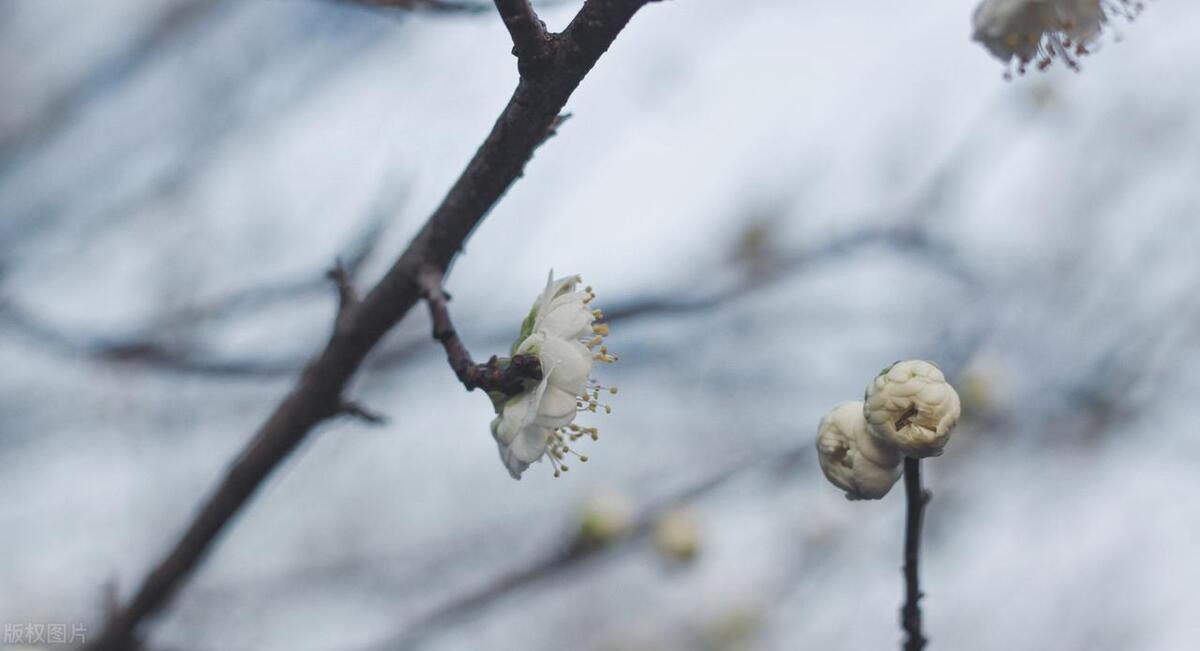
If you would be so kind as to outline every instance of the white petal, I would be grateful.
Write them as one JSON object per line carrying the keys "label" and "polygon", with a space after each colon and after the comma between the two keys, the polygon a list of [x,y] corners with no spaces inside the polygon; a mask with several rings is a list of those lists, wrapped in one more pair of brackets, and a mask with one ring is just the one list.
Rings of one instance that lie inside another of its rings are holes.
{"label": "white petal", "polygon": [[593,362],[591,351],[577,341],[570,341],[555,337],[546,337],[540,344],[538,354],[544,376],[557,388],[573,395],[578,395],[584,392]]}
{"label": "white petal", "polygon": [[551,384],[545,392],[539,407],[536,422],[539,426],[551,428],[562,427],[571,423],[575,418],[577,414],[576,395],[568,393],[555,387]]}
{"label": "white petal", "polygon": [[540,314],[533,329],[543,331],[550,335],[573,340],[579,339],[592,334],[591,326],[596,317],[590,312],[585,305],[581,303],[567,303],[551,306],[544,315]]}
{"label": "white petal", "polygon": [[534,408],[532,401],[532,393],[527,393],[510,400],[503,409],[501,415],[493,425],[493,434],[498,443],[506,445],[510,444],[521,430],[527,414]]}
{"label": "white petal", "polygon": [[545,453],[551,430],[542,427],[534,426],[525,429],[512,443],[509,448],[515,459],[527,464],[537,460]]}
{"label": "white petal", "polygon": [[528,468],[530,464],[522,462],[515,457],[507,446],[501,445],[499,448],[499,453],[502,463],[508,471],[512,478],[519,480],[524,470]]}

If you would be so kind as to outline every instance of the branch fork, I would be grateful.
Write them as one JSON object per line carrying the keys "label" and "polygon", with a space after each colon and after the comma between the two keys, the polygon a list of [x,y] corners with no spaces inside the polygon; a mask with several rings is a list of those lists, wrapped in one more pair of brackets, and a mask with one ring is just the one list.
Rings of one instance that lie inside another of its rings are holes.
{"label": "branch fork", "polygon": [[548,72],[552,64],[556,43],[554,35],[548,32],[528,0],[495,0],[495,4],[502,20],[510,35],[513,42],[513,53],[518,59],[518,69],[522,77],[533,78],[543,75]]}

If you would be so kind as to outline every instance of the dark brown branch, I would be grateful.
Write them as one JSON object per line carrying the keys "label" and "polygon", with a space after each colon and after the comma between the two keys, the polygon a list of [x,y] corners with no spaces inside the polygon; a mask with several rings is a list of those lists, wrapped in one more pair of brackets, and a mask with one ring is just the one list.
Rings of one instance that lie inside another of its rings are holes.
{"label": "dark brown branch", "polygon": [[422,298],[426,300],[433,325],[432,337],[441,342],[446,351],[448,363],[460,381],[469,391],[482,387],[485,391],[514,395],[522,391],[526,380],[542,380],[540,362],[536,356],[516,355],[502,362],[494,355],[484,364],[476,364],[453,326],[448,309],[448,297],[442,288],[443,273],[439,270],[431,268],[421,272],[418,278]]}
{"label": "dark brown branch", "polygon": [[904,461],[904,483],[907,502],[903,573],[905,581],[905,602],[901,610],[901,623],[906,635],[902,651],[922,651],[927,641],[922,632],[922,617],[919,602],[923,595],[919,586],[919,550],[924,509],[931,496],[930,492],[922,489],[920,475],[920,459],[906,457]]}
{"label": "dark brown branch", "polygon": [[418,273],[428,267],[446,269],[477,225],[521,173],[573,92],[633,16],[649,0],[588,0],[560,37],[551,72],[538,78],[523,77],[489,135],[433,214],[380,282],[346,314],[340,327],[335,328],[325,348],[310,362],[292,390],[250,440],[169,553],[146,576],[127,605],[109,618],[104,632],[85,648],[93,650],[129,649],[136,643],[137,631],[143,621],[162,610],[207,553],[215,540],[279,463],[285,459],[317,425],[341,412],[344,388],[382,337],[409,312],[419,298]]}
{"label": "dark brown branch", "polygon": [[513,53],[518,59],[518,68],[522,76],[538,76],[547,70],[553,55],[554,42],[528,0],[495,0],[496,7],[514,43]]}

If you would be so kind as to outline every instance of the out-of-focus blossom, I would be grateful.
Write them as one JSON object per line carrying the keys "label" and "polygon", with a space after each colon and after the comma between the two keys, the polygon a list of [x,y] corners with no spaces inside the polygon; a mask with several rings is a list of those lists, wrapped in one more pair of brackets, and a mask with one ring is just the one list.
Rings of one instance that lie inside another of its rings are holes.
{"label": "out-of-focus blossom", "polygon": [[818,426],[817,447],[820,466],[831,483],[844,490],[848,499],[880,499],[887,493],[901,474],[900,464],[901,456],[893,447],[872,437],[869,433],[862,402],[855,401],[839,404],[829,411]]}
{"label": "out-of-focus blossom", "polygon": [[866,389],[863,411],[871,434],[875,439],[898,450],[903,455],[918,458],[940,455],[960,417],[961,407],[959,396],[936,365],[922,360],[907,360],[897,362],[880,373]]}
{"label": "out-of-focus blossom", "polygon": [[621,493],[607,493],[589,497],[582,506],[580,514],[580,525],[578,536],[581,543],[594,546],[602,546],[613,542],[629,531],[634,521],[634,509],[629,499]]}
{"label": "out-of-focus blossom", "polygon": [[699,526],[693,514],[684,509],[675,509],[666,513],[655,522],[653,533],[653,539],[656,550],[663,555],[675,560],[684,561],[694,558],[699,548],[700,540]]}
{"label": "out-of-focus blossom", "polygon": [[1028,63],[1035,61],[1040,70],[1046,68],[1056,59],[1061,59],[1068,67],[1078,69],[1077,57],[1087,54],[1112,16],[1118,15],[1131,20],[1142,8],[1142,3],[1136,0],[983,0],[977,7],[973,15],[973,38],[982,44],[995,56],[1006,63],[1016,61],[1018,73],[1024,73]]}

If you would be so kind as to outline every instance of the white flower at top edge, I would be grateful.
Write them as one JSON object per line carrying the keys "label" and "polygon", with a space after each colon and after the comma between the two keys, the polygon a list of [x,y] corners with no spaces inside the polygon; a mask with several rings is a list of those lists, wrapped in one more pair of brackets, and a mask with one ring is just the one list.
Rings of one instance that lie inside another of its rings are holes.
{"label": "white flower at top edge", "polygon": [[1073,69],[1078,69],[1077,57],[1087,54],[1090,46],[1096,42],[1105,24],[1115,15],[1131,20],[1144,8],[1141,0],[983,0],[977,7],[973,15],[973,38],[981,43],[996,57],[1006,63],[1016,61],[1017,72],[1024,74],[1027,64],[1035,60],[1039,69],[1045,69],[1057,58]]}
{"label": "white flower at top edge", "polygon": [[537,355],[541,367],[542,381],[528,383],[524,391],[503,401],[491,426],[503,464],[517,480],[528,466],[545,456],[549,459],[556,476],[567,470],[566,457],[572,454],[585,463],[588,458],[573,450],[570,444],[583,437],[598,438],[598,428],[573,424],[577,414],[583,412],[611,411],[610,407],[600,402],[601,390],[616,394],[616,388],[603,387],[590,377],[594,362],[612,363],[617,359],[602,343],[608,332],[607,325],[594,323],[602,314],[588,306],[594,298],[590,286],[579,292],[576,288],[582,279],[576,275],[554,280],[552,271],[545,287],[522,325],[521,333],[512,350],[514,355]]}

